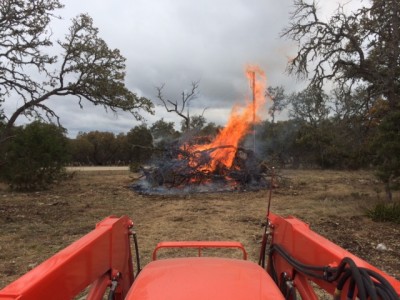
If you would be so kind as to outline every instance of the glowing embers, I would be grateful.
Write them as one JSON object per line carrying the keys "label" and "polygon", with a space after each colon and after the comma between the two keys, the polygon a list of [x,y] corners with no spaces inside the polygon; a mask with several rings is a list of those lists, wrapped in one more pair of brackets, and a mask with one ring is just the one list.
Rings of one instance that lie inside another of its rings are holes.
{"label": "glowing embers", "polygon": [[260,121],[258,114],[259,109],[265,105],[264,91],[266,82],[264,73],[258,67],[249,67],[246,71],[252,93],[251,99],[247,99],[245,107],[234,106],[226,125],[215,138],[211,139],[195,137],[174,145],[165,151],[164,155],[155,162],[153,166],[143,170],[146,180],[135,185],[135,189],[145,193],[159,193],[196,192],[227,191],[259,188],[266,186],[265,176],[267,168],[261,161],[257,159],[253,150],[245,149],[241,143],[246,137],[253,133],[254,124]]}

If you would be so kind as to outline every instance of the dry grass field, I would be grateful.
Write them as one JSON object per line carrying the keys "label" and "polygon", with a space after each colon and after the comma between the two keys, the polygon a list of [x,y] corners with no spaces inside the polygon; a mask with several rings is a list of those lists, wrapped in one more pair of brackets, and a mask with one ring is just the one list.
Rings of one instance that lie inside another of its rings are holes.
{"label": "dry grass field", "polygon": [[[128,188],[135,179],[135,175],[125,171],[116,171],[106,170],[93,172],[78,171],[73,178],[43,192],[23,193],[10,192],[6,187],[0,185],[0,289],[61,249],[91,230],[98,221],[109,215],[128,215],[133,219],[138,236],[143,266],[149,261],[153,249],[160,240],[236,240],[242,242],[248,251],[250,260],[257,261],[261,237],[261,224],[264,220],[267,204],[268,191],[221,193],[210,193],[175,196],[146,196],[137,194]],[[273,212],[286,216],[293,215],[309,223],[312,229],[392,275],[400,279],[400,226],[392,223],[376,223],[365,217],[365,210],[384,199],[384,188],[369,172],[319,171],[297,171],[287,170],[280,172],[284,179],[274,193],[271,208]],[[388,247],[387,251],[375,250],[378,243],[383,243]],[[394,194],[395,199],[399,199],[399,194]]]}

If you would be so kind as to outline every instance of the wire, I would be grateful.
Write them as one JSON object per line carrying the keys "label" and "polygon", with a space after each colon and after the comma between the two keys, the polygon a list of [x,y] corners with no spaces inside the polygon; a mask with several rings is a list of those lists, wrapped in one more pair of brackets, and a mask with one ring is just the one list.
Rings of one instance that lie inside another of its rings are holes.
{"label": "wire", "polygon": [[268,242],[268,238],[269,234],[267,233],[267,229],[269,225],[268,219],[264,227],[261,246],[260,251],[258,264],[264,269],[265,269],[265,262],[266,250]]}
{"label": "wire", "polygon": [[267,231],[269,224],[269,218],[271,203],[273,186],[275,174],[275,170],[273,166],[272,168],[272,172],[271,176],[269,192],[267,208],[266,217],[266,222],[264,228],[262,242],[260,251],[259,260],[258,264],[263,268],[265,268],[266,244],[267,246],[268,239],[268,235]]}
{"label": "wire", "polygon": [[275,173],[275,169],[276,168],[272,167],[272,171],[270,185],[269,194],[267,210],[267,219],[268,219],[270,212],[271,201],[272,197],[272,193],[274,181]]}

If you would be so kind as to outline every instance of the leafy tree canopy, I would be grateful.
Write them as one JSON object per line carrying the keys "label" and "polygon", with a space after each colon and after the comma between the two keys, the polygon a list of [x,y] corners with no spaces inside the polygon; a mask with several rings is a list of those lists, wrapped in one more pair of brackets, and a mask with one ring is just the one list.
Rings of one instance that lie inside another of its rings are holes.
{"label": "leafy tree canopy", "polygon": [[291,95],[288,100],[291,105],[290,116],[295,119],[310,123],[311,126],[317,126],[324,119],[328,117],[329,111],[328,105],[327,103],[329,99],[322,89],[315,86],[311,86],[306,89],[300,92]]}
{"label": "leafy tree canopy", "polygon": [[346,13],[343,6],[339,6],[336,12],[325,22],[321,17],[316,2],[301,0],[295,0],[295,9],[292,14],[289,26],[284,30],[283,35],[298,42],[299,51],[288,67],[289,72],[311,79],[310,85],[322,86],[326,81],[333,80],[344,90],[354,87],[363,86],[368,93],[369,97],[365,97],[365,101],[369,101],[371,97],[377,99],[381,96],[388,102],[391,109],[400,109],[400,2],[396,0],[372,0],[363,3],[370,4],[352,12]]}
{"label": "leafy tree canopy", "polygon": [[176,135],[176,131],[174,128],[174,123],[172,122],[167,122],[162,118],[151,125],[150,130],[155,140],[156,139],[165,139],[170,138]]}
{"label": "leafy tree canopy", "polygon": [[[189,123],[187,123],[186,120],[182,120],[181,123],[181,131],[184,132],[190,130],[194,130],[199,131],[205,126],[207,122],[205,117],[202,115],[194,115],[189,119]],[[187,126],[189,124],[189,129]]]}
{"label": "leafy tree canopy", "polygon": [[266,95],[272,102],[272,104],[268,111],[268,112],[272,119],[272,123],[276,122],[275,121],[276,114],[281,112],[287,105],[287,101],[285,93],[283,86],[278,86],[274,87],[268,87],[266,91]]}
{"label": "leafy tree canopy", "polygon": [[152,154],[153,142],[153,138],[151,133],[149,129],[144,125],[140,125],[135,127],[128,132],[126,136],[127,136],[127,141],[130,151],[130,155],[131,153],[130,159],[135,162],[143,163],[150,159]]}
{"label": "leafy tree canopy", "polygon": [[94,27],[92,18],[86,14],[82,14],[74,18],[65,39],[56,41],[61,48],[60,56],[51,56],[45,51],[54,47],[51,38],[50,21],[56,17],[55,12],[64,6],[57,0],[2,0],[0,4],[0,109],[5,100],[15,101],[17,109],[10,115],[4,116],[7,124],[0,141],[6,139],[8,134],[18,117],[22,115],[39,117],[58,118],[56,113],[46,103],[55,96],[69,96],[76,97],[82,108],[82,100],[86,99],[95,105],[101,105],[105,108],[113,111],[122,110],[131,112],[137,120],[141,118],[140,111],[152,112],[152,102],[144,97],[139,97],[125,86],[125,59],[118,49],[111,49],[99,35],[98,29]]}

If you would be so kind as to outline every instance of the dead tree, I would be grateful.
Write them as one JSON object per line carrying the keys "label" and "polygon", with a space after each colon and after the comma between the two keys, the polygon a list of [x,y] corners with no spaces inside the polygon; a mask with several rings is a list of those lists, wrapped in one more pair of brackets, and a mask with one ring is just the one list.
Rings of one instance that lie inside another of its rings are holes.
{"label": "dead tree", "polygon": [[164,97],[163,90],[165,84],[163,84],[159,87],[156,87],[157,91],[157,97],[168,112],[174,112],[183,119],[186,125],[187,131],[190,127],[190,120],[189,105],[192,100],[196,99],[198,95],[198,90],[199,84],[198,80],[191,83],[191,88],[188,92],[184,91],[181,94],[181,100],[171,100]]}

